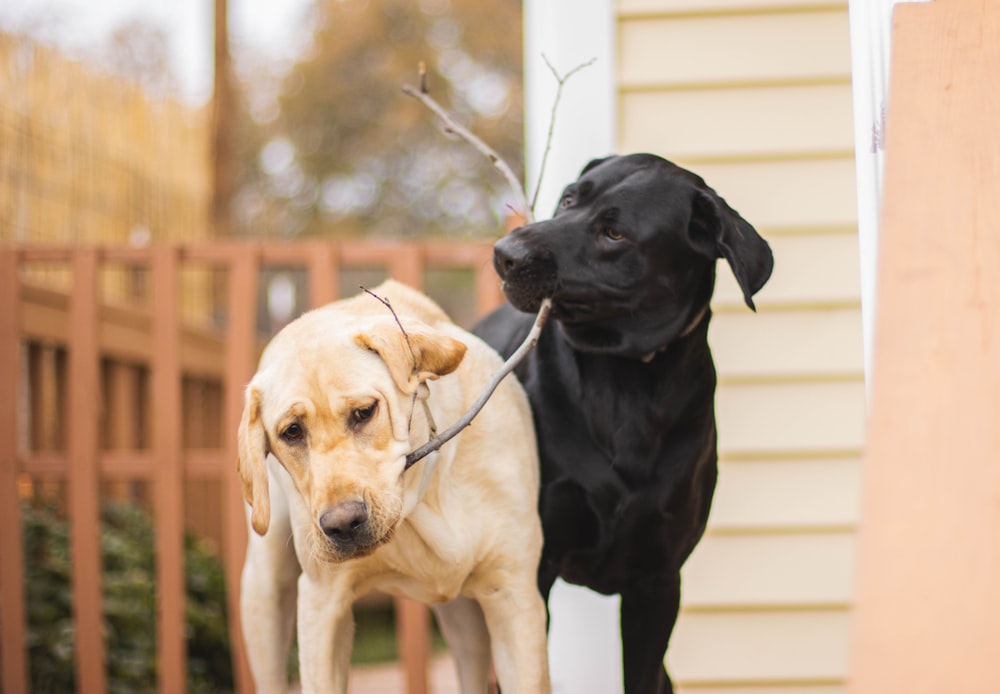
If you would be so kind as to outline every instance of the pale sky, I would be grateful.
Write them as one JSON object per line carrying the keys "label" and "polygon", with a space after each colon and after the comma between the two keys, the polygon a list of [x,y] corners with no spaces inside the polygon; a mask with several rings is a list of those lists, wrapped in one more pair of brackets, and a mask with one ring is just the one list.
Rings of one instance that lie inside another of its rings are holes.
{"label": "pale sky", "polygon": [[[70,48],[83,49],[100,42],[123,22],[139,17],[169,29],[172,59],[185,99],[193,103],[202,103],[210,97],[212,77],[212,44],[214,4],[212,0],[174,0],[154,3],[147,0],[3,0],[0,4],[0,30],[20,31],[33,26],[44,26],[48,37],[56,43]],[[234,40],[251,43],[261,51],[278,59],[294,58],[294,51],[303,43],[299,21],[311,0],[230,0],[230,30]]]}

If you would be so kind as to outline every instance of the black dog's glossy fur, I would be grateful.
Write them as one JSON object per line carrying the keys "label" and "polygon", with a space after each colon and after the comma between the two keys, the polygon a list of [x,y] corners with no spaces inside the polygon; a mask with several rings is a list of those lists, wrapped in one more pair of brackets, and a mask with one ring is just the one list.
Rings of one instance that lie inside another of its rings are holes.
{"label": "black dog's glossy fur", "polygon": [[494,261],[509,302],[482,320],[474,331],[507,357],[525,337],[543,297],[552,296],[555,307],[535,349],[516,370],[529,395],[535,417],[542,470],[541,515],[546,536],[538,583],[546,600],[556,577],[608,594],[620,593],[624,683],[627,694],[673,692],[662,662],[680,605],[680,568],[704,532],[716,480],[715,371],[707,337],[717,258],[726,258],[751,308],[753,296],[769,278],[773,263],[770,248],[758,233],[697,176],[655,155],[636,154],[593,161],[565,191],[554,218],[516,229],[496,244]]}

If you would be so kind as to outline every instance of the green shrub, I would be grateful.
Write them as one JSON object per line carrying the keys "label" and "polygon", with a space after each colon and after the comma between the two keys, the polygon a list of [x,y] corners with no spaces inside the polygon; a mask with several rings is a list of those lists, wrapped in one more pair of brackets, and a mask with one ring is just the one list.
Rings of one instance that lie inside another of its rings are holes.
{"label": "green shrub", "polygon": [[[101,548],[108,686],[110,694],[155,691],[157,686],[155,537],[149,517],[138,507],[122,504],[106,504],[102,509]],[[26,560],[27,634],[32,692],[74,692],[74,628],[72,617],[68,524],[49,507],[23,506],[22,511]],[[187,533],[185,537],[188,689],[192,694],[233,691],[228,632],[223,566],[205,542]]]}

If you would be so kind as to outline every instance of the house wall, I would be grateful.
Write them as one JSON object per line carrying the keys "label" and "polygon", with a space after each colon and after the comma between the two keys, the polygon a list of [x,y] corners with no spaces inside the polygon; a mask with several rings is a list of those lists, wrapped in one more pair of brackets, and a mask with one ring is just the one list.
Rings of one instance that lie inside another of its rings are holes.
{"label": "house wall", "polygon": [[1000,238],[1000,100],[991,86],[1000,70],[1000,5],[980,0],[938,0],[922,4],[901,3],[895,7],[885,150],[885,191],[881,230],[869,424],[865,459],[857,589],[853,612],[851,693],[855,694],[960,692],[988,694],[1000,690],[995,657],[1000,650],[1000,503],[1000,427],[1000,367],[996,347],[1000,342]]}
{"label": "house wall", "polygon": [[744,306],[732,276],[721,264],[710,337],[720,376],[717,404],[720,439],[720,481],[707,535],[685,567],[682,611],[667,658],[678,690],[703,694],[830,694],[841,691],[846,677],[865,407],[852,114],[850,37],[847,2],[760,0],[618,0],[616,15],[617,150],[655,152],[700,174],[772,243],[775,273],[756,299],[756,315]]}

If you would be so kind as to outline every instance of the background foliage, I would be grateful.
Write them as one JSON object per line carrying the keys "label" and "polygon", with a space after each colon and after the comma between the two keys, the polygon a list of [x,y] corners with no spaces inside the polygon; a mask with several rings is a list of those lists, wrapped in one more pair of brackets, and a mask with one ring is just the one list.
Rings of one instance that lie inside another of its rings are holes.
{"label": "background foliage", "polygon": [[492,235],[498,233],[511,199],[502,180],[481,155],[457,139],[444,137],[435,118],[422,106],[399,91],[402,84],[417,84],[418,63],[427,64],[429,91],[450,113],[492,145],[516,171],[521,171],[523,134],[521,100],[521,2],[510,0],[317,0],[311,20],[312,34],[300,60],[275,84],[261,78],[268,70],[244,52],[235,51],[248,117],[242,125],[242,185],[234,203],[237,225],[245,235],[449,236]]}
{"label": "background foliage", "polygon": [[[107,641],[108,683],[110,694],[156,691],[156,605],[154,537],[149,517],[136,506],[109,503],[102,508],[101,554],[103,567],[104,615]],[[75,688],[72,606],[70,585],[71,565],[67,522],[47,506],[26,506],[21,509],[25,536],[28,639],[31,687],[34,692],[72,692]],[[227,626],[224,574],[218,558],[204,542],[189,534],[185,536],[188,691],[194,694],[225,693],[233,687]]]}

